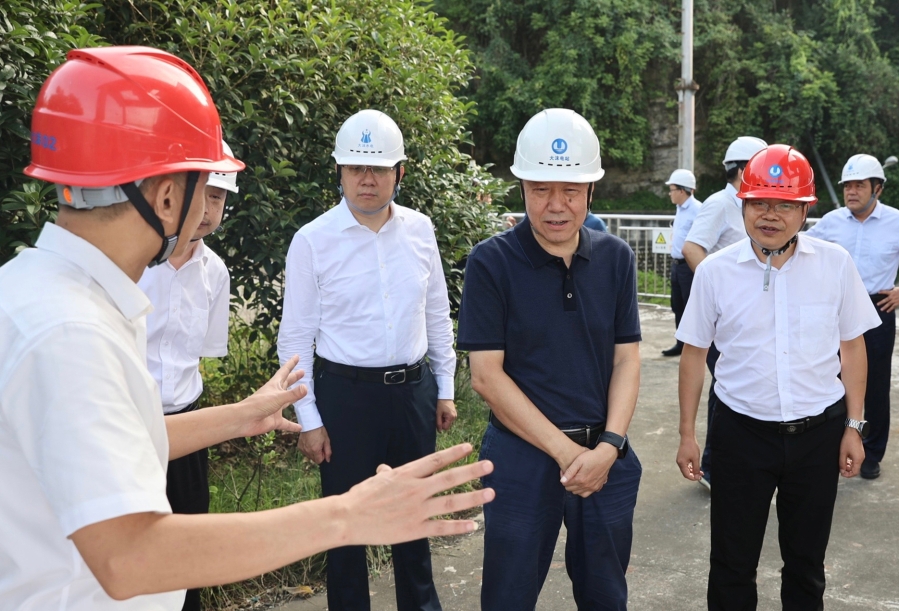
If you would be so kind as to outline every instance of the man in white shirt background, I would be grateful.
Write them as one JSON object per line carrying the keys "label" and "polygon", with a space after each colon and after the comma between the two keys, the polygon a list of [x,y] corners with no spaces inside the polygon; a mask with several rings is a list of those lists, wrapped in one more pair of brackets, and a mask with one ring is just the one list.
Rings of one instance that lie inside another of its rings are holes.
{"label": "man in white shirt background", "polygon": [[[744,169],[750,158],[768,145],[765,141],[751,136],[741,136],[732,142],[726,151],[723,163],[726,173],[727,184],[724,189],[713,194],[704,201],[702,208],[696,216],[683,246],[683,255],[688,265],[694,272],[701,261],[710,254],[747,237],[742,214],[742,203],[736,195],[741,184]],[[715,387],[715,368],[719,352],[713,343],[707,352],[707,366],[712,376],[709,392],[707,415],[707,424],[711,425],[716,402]],[[703,455],[702,467],[703,477],[698,481],[707,488],[711,488],[711,467],[709,446],[707,441]]]}
{"label": "man in white shirt background", "polygon": [[899,211],[879,202],[886,178],[881,163],[871,155],[859,154],[851,156],[842,170],[842,179],[845,207],[831,211],[808,231],[808,235],[839,244],[849,252],[881,319],[882,324],[864,333],[868,367],[865,401],[865,417],[871,430],[864,440],[865,458],[860,474],[864,479],[876,479],[881,473],[880,463],[886,450],[890,426],[890,414],[891,364],[896,332],[896,308],[899,303],[899,290],[894,285],[899,267]]}
{"label": "man in white shirt background", "polygon": [[[405,170],[401,164],[406,159],[402,134],[391,117],[370,108],[348,118],[337,133],[334,153],[341,203],[298,230],[287,254],[284,308],[277,345],[282,363],[296,353],[307,372],[316,353],[314,376],[303,376],[310,392],[295,406],[302,429],[298,448],[320,466],[323,496],[342,494],[373,473],[378,464],[398,465],[434,451],[437,430],[448,430],[456,417],[454,397],[455,350],[446,284],[432,223],[427,216],[394,203]],[[392,547],[398,611],[436,611],[441,608],[432,578],[429,544],[425,539]],[[364,547],[347,547],[329,551],[327,571],[328,607],[333,611],[369,609],[368,574]]]}
{"label": "man in white shirt background", "polygon": [[200,75],[179,57],[148,47],[106,47],[73,50],[42,86],[32,118],[31,163],[25,170],[27,176],[57,184],[60,206],[57,222],[45,224],[37,243],[0,268],[0,489],[15,494],[0,494],[0,608],[21,611],[149,611],[177,611],[183,604],[185,589],[232,582],[260,574],[337,545],[381,544],[472,531],[474,522],[430,520],[431,516],[466,508],[491,500],[490,490],[432,500],[434,494],[490,472],[489,464],[462,467],[430,477],[435,471],[471,451],[471,446],[460,446],[394,470],[381,465],[376,476],[344,495],[253,514],[172,515],[166,495],[166,463],[218,442],[279,429],[296,432],[299,427],[283,418],[280,410],[304,396],[304,387],[288,388],[300,378],[294,357],[258,392],[238,403],[163,417],[159,388],[146,366],[146,316],[152,304],[136,283],[148,265],[183,255],[203,216],[203,189],[209,172],[238,172],[244,165],[223,153],[219,115]]}
{"label": "man in white shirt background", "polygon": [[[220,227],[228,192],[237,193],[237,173],[211,172],[205,188],[205,205],[203,218],[186,250],[158,265],[145,270],[138,284],[151,301],[154,310],[147,316],[147,360],[149,369],[160,388],[164,414],[169,415],[192,411],[198,408],[203,386],[199,365],[200,357],[222,357],[227,354],[230,292],[230,277],[225,264],[217,254],[205,245],[202,239]],[[209,512],[208,448],[201,449],[170,462],[166,474],[167,484],[166,493],[174,513],[193,514]],[[190,589],[186,594],[183,611],[200,611],[200,589]],[[234,156],[227,143],[222,142],[225,155]]]}
{"label": "man in white shirt background", "polygon": [[839,476],[852,477],[858,474],[865,454],[861,441],[867,425],[862,421],[866,363],[863,333],[881,323],[846,250],[799,232],[806,220],[808,207],[816,202],[813,171],[804,156],[786,145],[772,145],[752,158],[746,168],[740,193],[748,237],[708,257],[696,270],[692,294],[676,336],[685,343],[680,363],[680,443],[676,461],[684,477],[694,482],[701,478],[700,449],[695,433],[695,421],[703,385],[705,352],[714,340],[722,354],[717,365],[717,404],[709,435],[716,478],[711,493],[711,547],[707,607],[712,611],[756,609],[756,573],[774,491],[782,561],[781,596],[784,611],[823,609],[825,551],[829,539]]}
{"label": "man in white shirt background", "polygon": [[[672,229],[672,241],[670,254],[672,259],[671,276],[671,308],[675,315],[675,328],[679,325],[684,309],[689,298],[693,275],[693,271],[687,264],[682,252],[683,245],[702,204],[693,195],[696,188],[696,178],[690,170],[678,169],[673,171],[666,184],[669,188],[669,198],[676,207],[676,213]],[[674,347],[662,351],[663,357],[680,356],[683,346],[682,342],[677,341]]]}

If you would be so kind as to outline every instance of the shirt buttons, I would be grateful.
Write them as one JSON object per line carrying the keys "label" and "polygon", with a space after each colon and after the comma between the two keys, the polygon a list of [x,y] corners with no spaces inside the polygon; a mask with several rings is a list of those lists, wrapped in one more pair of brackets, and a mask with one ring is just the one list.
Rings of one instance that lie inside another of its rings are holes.
{"label": "shirt buttons", "polygon": [[568,293],[567,296],[568,299],[571,299],[573,295],[571,294],[573,293]]}
{"label": "shirt buttons", "polygon": [[392,329],[393,326],[392,323],[389,323],[388,326],[389,329]]}
{"label": "shirt buttons", "polygon": [[169,341],[165,341],[164,340],[163,345],[167,346],[169,345]]}
{"label": "shirt buttons", "polygon": [[388,293],[385,293],[384,295],[384,299],[388,299]]}

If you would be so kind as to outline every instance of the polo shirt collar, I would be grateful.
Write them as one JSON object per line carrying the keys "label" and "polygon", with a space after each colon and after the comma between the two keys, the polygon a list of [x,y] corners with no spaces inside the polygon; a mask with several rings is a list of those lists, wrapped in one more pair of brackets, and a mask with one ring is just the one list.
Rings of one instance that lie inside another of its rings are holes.
{"label": "polo shirt collar", "polygon": [[[560,257],[549,253],[538,243],[527,215],[525,215],[524,219],[514,227],[512,231],[522,248],[524,253],[534,270]],[[575,255],[589,261],[591,250],[591,240],[589,232],[582,226],[579,230],[579,243]]]}
{"label": "polo shirt collar", "polygon": [[[345,198],[342,198],[337,208],[336,215],[337,216],[336,225],[337,229],[341,232],[352,227],[363,227],[352,213]],[[399,213],[400,207],[395,205],[395,202],[391,201],[390,205],[391,214],[389,219],[381,229],[381,231],[388,230],[393,223],[395,218],[402,216]]]}
{"label": "polo shirt collar", "polygon": [[115,305],[127,319],[133,321],[151,311],[152,307],[148,297],[143,292],[127,275],[124,271],[95,246],[82,238],[53,223],[46,223],[36,243],[38,249],[53,253],[77,266],[95,281],[109,296]]}

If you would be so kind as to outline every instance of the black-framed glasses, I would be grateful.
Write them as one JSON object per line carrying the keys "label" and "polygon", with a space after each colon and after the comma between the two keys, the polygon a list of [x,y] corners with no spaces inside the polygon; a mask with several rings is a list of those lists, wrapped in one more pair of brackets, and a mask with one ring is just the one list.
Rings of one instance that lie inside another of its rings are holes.
{"label": "black-framed glasses", "polygon": [[394,167],[375,166],[355,165],[345,165],[341,168],[350,176],[355,177],[363,176],[370,169],[374,177],[384,177],[396,171]]}

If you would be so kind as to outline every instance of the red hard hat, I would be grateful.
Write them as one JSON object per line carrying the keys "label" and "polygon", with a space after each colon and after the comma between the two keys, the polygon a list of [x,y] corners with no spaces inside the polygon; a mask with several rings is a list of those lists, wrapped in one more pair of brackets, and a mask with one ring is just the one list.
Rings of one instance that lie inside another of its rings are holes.
{"label": "red hard hat", "polygon": [[38,96],[31,122],[31,163],[25,170],[25,175],[53,183],[86,187],[102,187],[118,185],[161,174],[191,171],[228,173],[242,170],[245,164],[223,154],[220,118],[208,91],[199,74],[187,63],[164,51],[140,46],[113,46],[69,51],[65,62],[48,77]]}
{"label": "red hard hat", "polygon": [[800,153],[788,145],[774,144],[756,153],[748,162],[743,172],[741,188],[736,197],[743,199],[774,199],[815,204],[817,200],[815,194],[814,173],[807,159]]}

